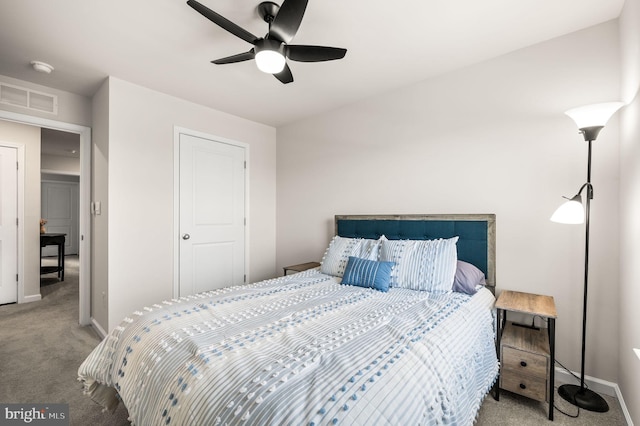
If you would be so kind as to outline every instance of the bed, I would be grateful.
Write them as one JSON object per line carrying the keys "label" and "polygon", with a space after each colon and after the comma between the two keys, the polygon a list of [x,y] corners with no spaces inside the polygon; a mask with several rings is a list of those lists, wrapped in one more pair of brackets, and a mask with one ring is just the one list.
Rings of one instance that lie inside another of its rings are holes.
{"label": "bed", "polygon": [[[235,424],[278,425],[325,425],[472,424],[483,400],[494,384],[498,374],[495,340],[494,292],[495,280],[495,215],[428,215],[372,216],[335,216],[335,235],[326,250],[321,267],[252,284],[226,288],[161,302],[142,308],[123,320],[90,354],[77,371],[87,395],[110,411],[123,401],[134,425],[231,425]],[[438,291],[436,287],[413,289],[411,285],[423,286],[422,277],[430,276],[429,282],[447,282],[450,276],[451,249],[456,257],[455,283],[462,264],[471,265],[485,277],[469,291]],[[448,261],[429,261],[429,267],[410,264],[409,251]]]}

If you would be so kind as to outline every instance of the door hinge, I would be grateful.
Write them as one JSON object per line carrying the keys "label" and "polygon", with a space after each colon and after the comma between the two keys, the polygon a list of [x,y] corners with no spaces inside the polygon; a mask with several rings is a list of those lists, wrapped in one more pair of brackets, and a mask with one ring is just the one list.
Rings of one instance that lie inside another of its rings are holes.
{"label": "door hinge", "polygon": [[16,226],[19,226],[19,218],[16,218]]}
{"label": "door hinge", "polygon": [[20,275],[16,274],[16,282],[20,281],[19,280],[19,276]]}
{"label": "door hinge", "polygon": [[16,170],[19,170],[19,162],[16,162]]}
{"label": "door hinge", "polygon": [[243,278],[243,282],[246,283],[246,273]]}
{"label": "door hinge", "polygon": [[244,221],[244,226],[248,225],[247,224],[247,220],[245,216]]}

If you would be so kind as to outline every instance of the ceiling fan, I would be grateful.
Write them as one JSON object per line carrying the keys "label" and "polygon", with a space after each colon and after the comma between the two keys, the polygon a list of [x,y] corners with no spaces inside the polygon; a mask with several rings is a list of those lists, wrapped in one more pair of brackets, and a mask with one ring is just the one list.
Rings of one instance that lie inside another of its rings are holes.
{"label": "ceiling fan", "polygon": [[293,82],[293,75],[285,59],[302,62],[317,62],[335,60],[343,58],[346,53],[346,49],[333,47],[289,44],[298,30],[309,0],[283,0],[281,7],[270,1],[261,2],[258,7],[258,13],[269,26],[269,32],[263,37],[257,37],[195,0],[188,0],[187,4],[204,16],[222,28],[254,46],[250,51],[210,61],[219,65],[245,61],[255,59],[258,67],[261,71],[272,74],[280,81],[285,84]]}

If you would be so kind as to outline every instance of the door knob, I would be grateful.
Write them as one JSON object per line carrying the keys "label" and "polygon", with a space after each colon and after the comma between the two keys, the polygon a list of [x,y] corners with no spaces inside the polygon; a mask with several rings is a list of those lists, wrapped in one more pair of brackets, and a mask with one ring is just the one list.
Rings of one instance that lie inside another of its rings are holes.
{"label": "door knob", "polygon": [[186,240],[190,239],[190,235],[187,233],[186,233],[182,235],[182,239],[185,240]]}

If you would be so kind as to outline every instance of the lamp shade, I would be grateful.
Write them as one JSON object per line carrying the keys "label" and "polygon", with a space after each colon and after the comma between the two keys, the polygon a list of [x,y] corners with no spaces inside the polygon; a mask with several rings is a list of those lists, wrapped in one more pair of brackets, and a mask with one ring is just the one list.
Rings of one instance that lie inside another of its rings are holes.
{"label": "lamp shade", "polygon": [[579,194],[570,199],[569,199],[559,207],[553,214],[550,219],[551,221],[566,224],[580,224],[584,223],[585,215],[584,207],[583,206],[581,197]]}
{"label": "lamp shade", "polygon": [[579,129],[582,129],[592,127],[604,127],[613,114],[625,104],[622,102],[607,102],[603,103],[593,104],[570,109],[564,113],[573,119]]}

